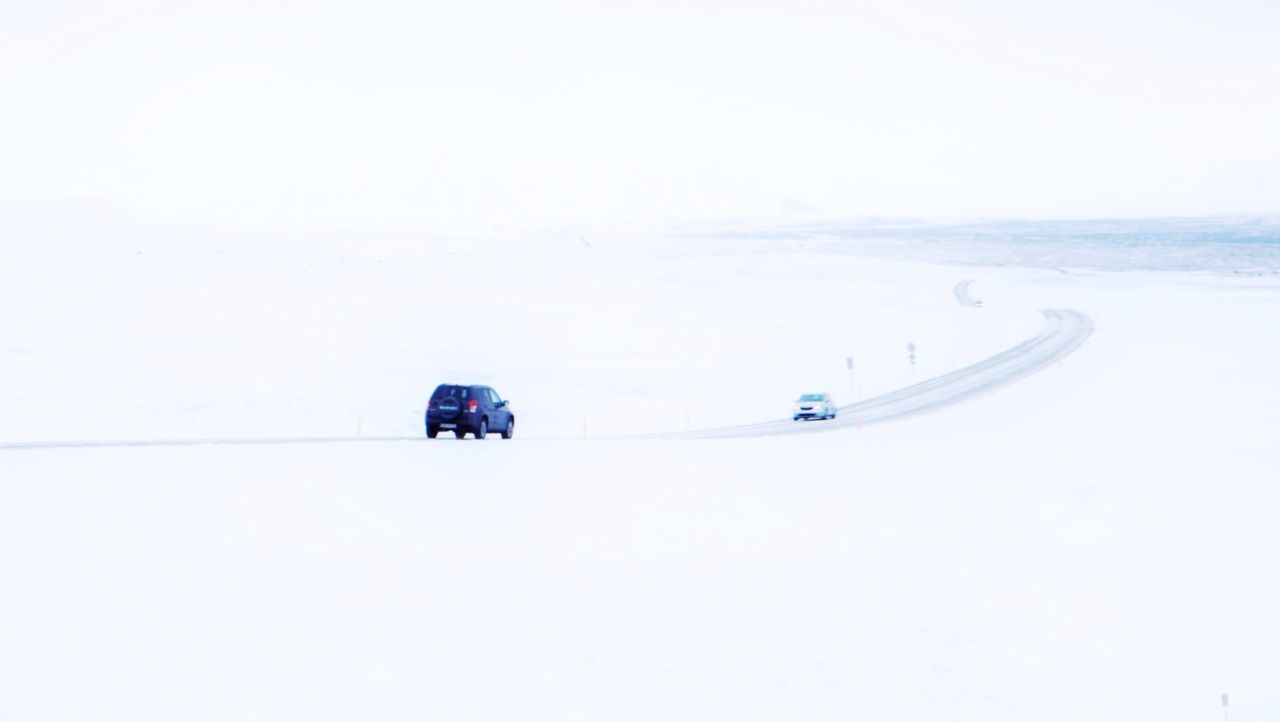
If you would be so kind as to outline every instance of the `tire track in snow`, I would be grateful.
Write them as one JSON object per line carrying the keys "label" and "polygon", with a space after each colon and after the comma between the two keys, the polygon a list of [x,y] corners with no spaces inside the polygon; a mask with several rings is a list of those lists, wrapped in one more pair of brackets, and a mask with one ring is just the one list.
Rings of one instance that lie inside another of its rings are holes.
{"label": "tire track in snow", "polygon": [[80,441],[44,441],[0,443],[0,450],[11,449],[56,449],[142,447],[228,445],[276,445],[402,441],[421,441],[425,436],[385,436],[383,437],[286,437],[264,438],[215,438],[193,439],[112,440]]}

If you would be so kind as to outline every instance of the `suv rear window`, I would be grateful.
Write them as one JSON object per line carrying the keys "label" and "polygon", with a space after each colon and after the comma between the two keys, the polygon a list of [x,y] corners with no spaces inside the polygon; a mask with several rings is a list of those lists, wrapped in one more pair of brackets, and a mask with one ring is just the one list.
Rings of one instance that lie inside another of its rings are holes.
{"label": "suv rear window", "polygon": [[453,385],[440,385],[432,394],[432,400],[438,400],[442,398],[449,397],[464,399],[468,398],[469,392],[469,387]]}

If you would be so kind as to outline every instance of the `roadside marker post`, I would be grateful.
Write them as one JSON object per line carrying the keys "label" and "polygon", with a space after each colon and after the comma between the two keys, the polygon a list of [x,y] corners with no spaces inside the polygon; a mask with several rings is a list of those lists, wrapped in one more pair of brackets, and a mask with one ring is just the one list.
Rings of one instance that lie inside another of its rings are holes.
{"label": "roadside marker post", "polygon": [[854,360],[852,356],[848,356],[846,359],[847,368],[849,372],[850,388],[851,393],[855,390],[854,379]]}
{"label": "roadside marker post", "polygon": [[915,366],[916,362],[916,345],[912,342],[907,343],[907,348],[909,359],[909,361],[912,366]]}
{"label": "roadside marker post", "polygon": [[1229,699],[1227,693],[1223,693],[1221,696],[1222,705],[1224,712],[1224,722],[1229,722]]}

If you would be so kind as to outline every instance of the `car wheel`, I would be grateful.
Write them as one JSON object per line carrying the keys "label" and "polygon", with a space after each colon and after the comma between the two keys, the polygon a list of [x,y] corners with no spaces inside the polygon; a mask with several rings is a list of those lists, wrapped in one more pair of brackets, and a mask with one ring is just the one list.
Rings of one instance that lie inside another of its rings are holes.
{"label": "car wheel", "polygon": [[501,434],[503,439],[511,439],[513,435],[514,431],[514,417],[509,418],[505,429]]}
{"label": "car wheel", "polygon": [[478,427],[474,433],[475,438],[482,441],[486,436],[488,429],[487,419],[482,418]]}
{"label": "car wheel", "polygon": [[466,431],[462,429],[456,429],[454,432],[456,439],[464,439],[466,435]]}
{"label": "car wheel", "polygon": [[438,434],[439,430],[438,425],[434,424],[427,424],[426,429],[426,434],[427,438],[432,439],[436,438]]}

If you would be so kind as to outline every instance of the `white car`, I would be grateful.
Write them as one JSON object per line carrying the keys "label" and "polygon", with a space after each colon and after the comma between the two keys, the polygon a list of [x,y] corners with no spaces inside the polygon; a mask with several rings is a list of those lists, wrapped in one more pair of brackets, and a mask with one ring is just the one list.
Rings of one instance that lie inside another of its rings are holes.
{"label": "white car", "polygon": [[792,414],[794,422],[803,419],[831,419],[836,417],[837,409],[830,395],[825,393],[807,393],[800,396],[794,404]]}

